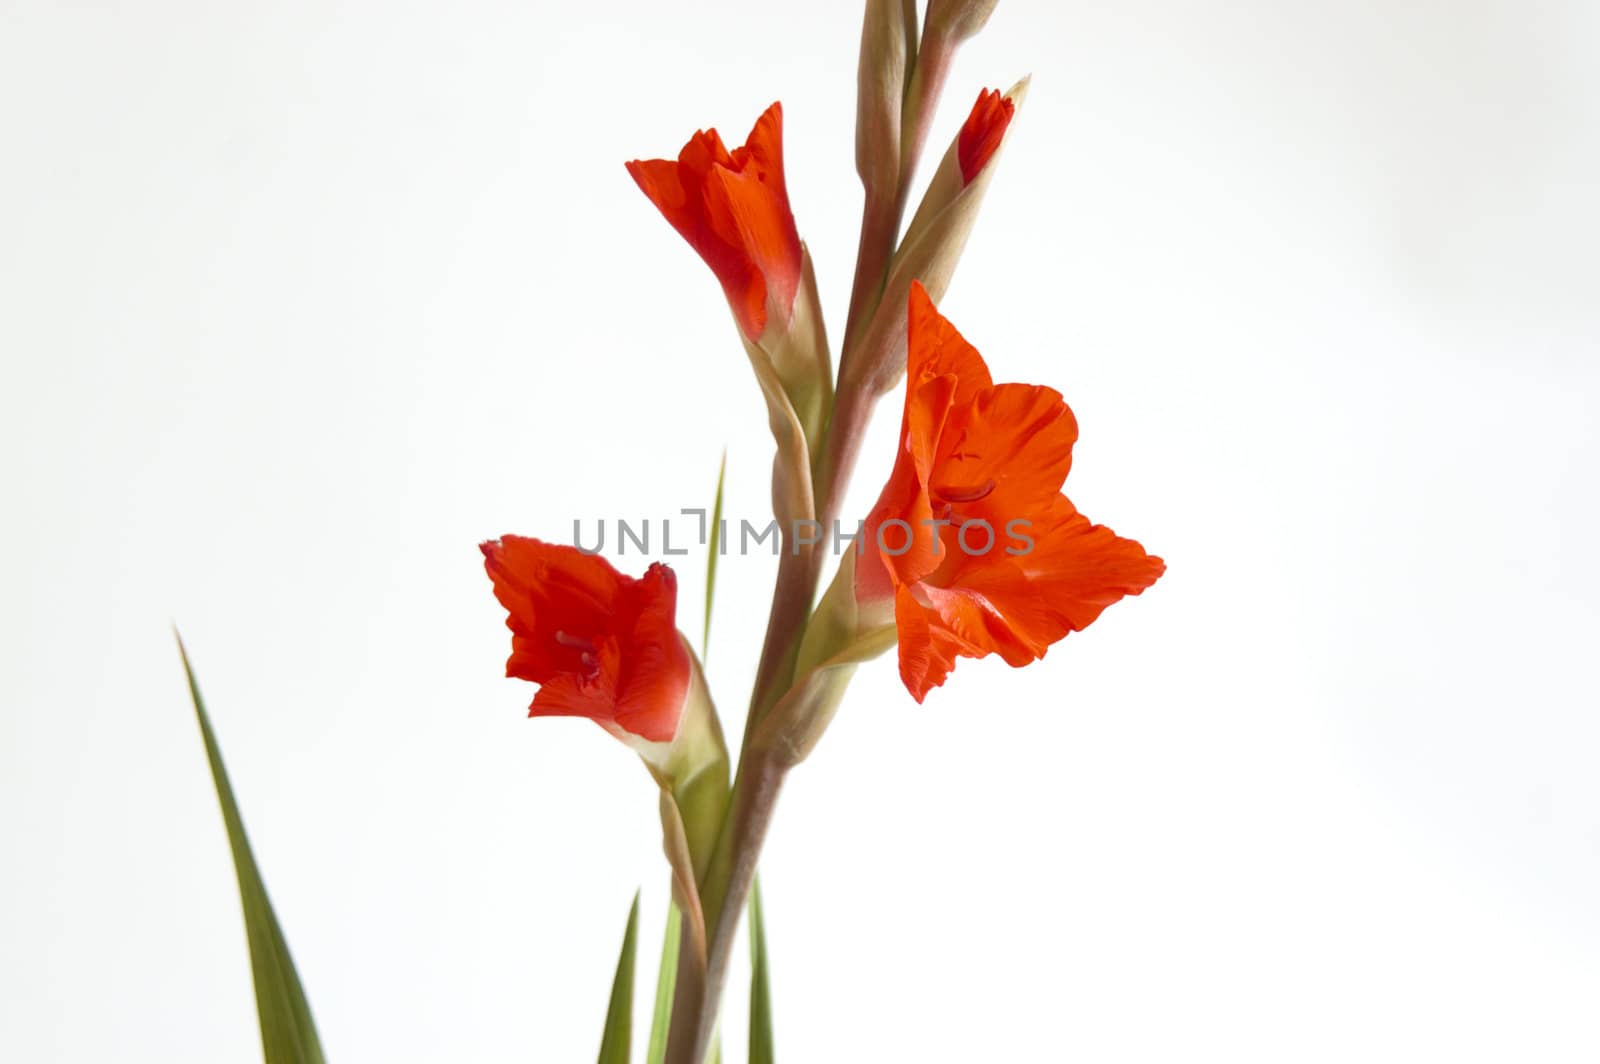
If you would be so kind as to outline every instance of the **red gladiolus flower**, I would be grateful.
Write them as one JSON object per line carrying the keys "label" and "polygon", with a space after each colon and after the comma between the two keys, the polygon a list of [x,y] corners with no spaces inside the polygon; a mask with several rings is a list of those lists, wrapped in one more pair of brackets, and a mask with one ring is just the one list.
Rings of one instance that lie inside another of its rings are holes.
{"label": "red gladiolus flower", "polygon": [[972,110],[959,132],[957,151],[964,186],[970,184],[987,163],[1001,142],[1015,112],[1015,103],[997,90],[986,89],[981,92]]}
{"label": "red gladiolus flower", "polygon": [[497,599],[508,611],[507,625],[514,635],[506,675],[541,684],[530,708],[530,716],[574,716],[591,718],[621,739],[629,735],[653,742],[669,742],[676,735],[690,680],[690,656],[675,627],[676,578],[671,569],[657,562],[638,580],[622,574],[603,559],[566,545],[555,545],[518,535],[480,544]]}
{"label": "red gladiolus flower", "polygon": [[743,147],[728,150],[714,129],[695,133],[674,160],[631,161],[626,166],[638,185],[716,274],[745,336],[754,343],[764,332],[771,311],[785,324],[791,314],[801,272],[801,245],[787,195],[782,158],[782,105],[774,103],[757,121]]}
{"label": "red gladiolus flower", "polygon": [[1042,657],[1051,644],[1093,622],[1107,606],[1154,583],[1166,566],[1136,543],[1088,521],[1061,492],[1077,436],[1076,420],[1058,392],[1043,386],[993,382],[982,356],[939,314],[920,284],[912,285],[909,311],[907,392],[898,461],[859,539],[855,591],[862,608],[885,610],[892,602],[902,680],[918,702],[946,679],[958,656],[982,657],[994,652],[1016,667]]}

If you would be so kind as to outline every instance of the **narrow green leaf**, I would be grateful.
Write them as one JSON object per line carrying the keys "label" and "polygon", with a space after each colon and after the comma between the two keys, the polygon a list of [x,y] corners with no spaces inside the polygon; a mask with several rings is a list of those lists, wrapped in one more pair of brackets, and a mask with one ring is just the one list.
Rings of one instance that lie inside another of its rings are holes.
{"label": "narrow green leaf", "polygon": [[630,910],[621,952],[616,970],[597,1064],[628,1064],[631,1049],[632,1011],[639,902],[637,891]]}
{"label": "narrow green leaf", "polygon": [[678,960],[682,931],[682,914],[675,903],[669,903],[666,929],[661,952],[653,1014],[645,1064],[663,1064],[666,1050],[672,1004],[674,999]]}
{"label": "narrow green leaf", "polygon": [[726,449],[724,449],[719,472],[708,540],[708,556],[702,648],[702,661],[708,657],[709,637],[720,543],[720,530],[723,508],[724,486],[726,467]]}
{"label": "narrow green leaf", "polygon": [[749,1064],[773,1064],[774,1052],[767,948],[759,876],[753,884],[748,907],[752,970],[749,1019]]}
{"label": "narrow green leaf", "polygon": [[226,829],[239,886],[249,948],[258,1015],[266,1064],[323,1064],[325,1059],[305,995],[252,853],[212,728],[189,660],[180,635],[178,644]]}

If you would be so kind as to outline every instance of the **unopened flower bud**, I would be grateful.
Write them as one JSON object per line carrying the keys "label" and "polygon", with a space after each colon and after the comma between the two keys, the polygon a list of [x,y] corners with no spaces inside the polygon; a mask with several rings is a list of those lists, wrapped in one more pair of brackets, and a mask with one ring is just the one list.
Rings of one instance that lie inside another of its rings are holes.
{"label": "unopened flower bud", "polygon": [[1028,84],[1026,77],[1004,94],[985,89],[941,161],[890,264],[882,296],[861,341],[861,359],[852,369],[851,386],[861,385],[880,395],[893,387],[905,369],[905,307],[913,282],[920,282],[935,301],[942,298],[957,265],[995,169],[999,152],[1008,138],[1016,110],[1024,98]]}
{"label": "unopened flower bud", "polygon": [[912,0],[868,0],[865,9],[858,73],[856,141],[856,165],[869,199],[893,199],[897,194],[901,171],[901,122],[907,81],[916,50],[916,14]]}
{"label": "unopened flower bud", "polygon": [[977,34],[986,24],[997,5],[998,0],[928,0],[925,37],[930,38],[936,37],[955,43],[965,40]]}

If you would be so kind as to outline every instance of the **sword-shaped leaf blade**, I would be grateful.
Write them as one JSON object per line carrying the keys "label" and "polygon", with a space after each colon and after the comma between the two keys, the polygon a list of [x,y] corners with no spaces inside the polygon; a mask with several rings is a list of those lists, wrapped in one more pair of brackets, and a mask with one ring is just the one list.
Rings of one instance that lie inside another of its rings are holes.
{"label": "sword-shaped leaf blade", "polygon": [[675,903],[669,903],[668,914],[659,967],[651,1029],[646,1054],[646,1064],[664,1064],[671,1012],[676,986],[676,977],[682,930],[682,914]]}
{"label": "sword-shaped leaf blade", "polygon": [[752,970],[749,1021],[749,1064],[774,1064],[774,1047],[767,945],[764,924],[762,895],[758,876],[753,885],[748,907]]}
{"label": "sword-shaped leaf blade", "polygon": [[218,746],[187,652],[179,636],[178,644],[224,821],[238,881],[247,936],[265,1064],[324,1064],[325,1059],[305,995],[249,843]]}
{"label": "sword-shaped leaf blade", "polygon": [[630,911],[623,943],[616,970],[597,1064],[628,1064],[631,1050],[632,1013],[639,904],[639,896],[636,891]]}
{"label": "sword-shaped leaf blade", "polygon": [[708,657],[709,638],[719,553],[721,548],[720,537],[727,453],[724,449],[721,461],[708,537],[708,555],[702,645],[702,662]]}

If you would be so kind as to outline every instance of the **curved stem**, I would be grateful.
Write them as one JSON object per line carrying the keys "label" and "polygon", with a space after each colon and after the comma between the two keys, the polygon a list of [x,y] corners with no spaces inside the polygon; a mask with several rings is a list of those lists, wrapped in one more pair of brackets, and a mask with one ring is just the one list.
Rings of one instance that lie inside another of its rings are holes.
{"label": "curved stem", "polygon": [[[823,557],[822,543],[797,546],[794,528],[784,528],[780,535],[780,560],[768,623],[747,717],[744,738],[747,743],[758,721],[776,701],[791,680],[794,662],[802,632],[814,599]],[[825,542],[832,518],[819,515]]]}
{"label": "curved stem", "polygon": [[856,386],[841,389],[837,394],[823,446],[814,461],[812,474],[818,508],[816,514],[821,540],[815,544],[796,546],[794,528],[783,529],[780,536],[780,561],[766,633],[744,731],[746,744],[758,723],[792,682],[794,663],[815,596],[828,546],[834,542],[832,533],[876,398]]}
{"label": "curved stem", "polygon": [[797,544],[796,528],[781,529],[779,566],[769,619],[744,733],[745,741],[727,809],[712,857],[699,884],[707,935],[706,956],[681,951],[666,1057],[667,1064],[703,1064],[713,1034],[735,933],[754,878],[761,850],[788,769],[750,742],[760,721],[792,683],[795,661],[813,605],[825,553],[877,396],[853,369],[856,350],[876,309],[897,242],[912,179],[954,51],[953,41],[923,40],[903,103],[899,179],[892,199],[869,194],[864,204],[861,237],[832,410],[822,446],[811,458],[816,521],[821,525],[821,543]]}
{"label": "curved stem", "polygon": [[708,950],[703,969],[697,959],[680,952],[678,989],[674,999],[666,1059],[667,1064],[703,1064],[710,1044],[738,923],[755,876],[759,856],[787,769],[759,751],[748,751],[741,761],[727,820],[707,872],[702,897],[708,933]]}

